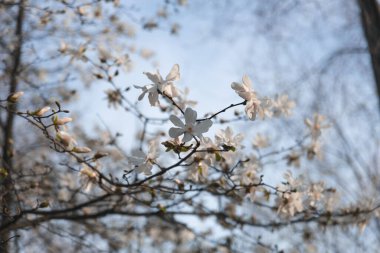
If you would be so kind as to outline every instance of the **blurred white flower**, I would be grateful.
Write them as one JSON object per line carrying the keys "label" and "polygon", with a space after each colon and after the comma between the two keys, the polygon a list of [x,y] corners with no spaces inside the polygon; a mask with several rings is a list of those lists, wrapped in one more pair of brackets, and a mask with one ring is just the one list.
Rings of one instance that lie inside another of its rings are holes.
{"label": "blurred white flower", "polygon": [[219,131],[215,136],[215,140],[218,145],[226,145],[230,147],[233,147],[234,149],[241,146],[241,143],[243,139],[244,138],[242,134],[237,134],[234,136],[233,130],[229,127],[228,127],[224,130],[219,130]]}
{"label": "blurred white flower", "polygon": [[266,136],[259,133],[255,136],[255,137],[253,141],[252,140],[252,145],[256,148],[265,148],[269,146],[270,145],[269,140],[270,139]]}
{"label": "blurred white flower", "polygon": [[314,115],[312,120],[307,118],[306,120],[305,118],[305,123],[309,129],[311,133],[313,140],[315,140],[321,135],[321,131],[322,129],[330,127],[330,125],[326,123],[324,123],[326,120],[324,116],[323,115],[315,114]]}
{"label": "blurred white flower", "polygon": [[274,99],[272,103],[273,109],[273,115],[277,117],[282,115],[289,116],[292,114],[292,110],[295,106],[296,105],[294,101],[290,100],[289,101],[288,95],[284,94],[278,96]]}
{"label": "blurred white flower", "polygon": [[318,183],[316,183],[309,186],[309,188],[307,192],[308,197],[309,205],[313,207],[316,207],[317,203],[322,200],[324,196],[323,191],[324,193],[324,183],[322,182]]}
{"label": "blurred white flower", "polygon": [[183,134],[182,142],[187,142],[191,140],[193,136],[202,137],[202,134],[207,132],[212,125],[212,120],[208,119],[198,122],[197,121],[197,112],[188,107],[184,113],[185,120],[184,124],[177,116],[173,115],[170,116],[170,120],[176,127],[170,128],[169,132],[169,136],[173,138],[179,137]]}
{"label": "blurred white flower", "polygon": [[266,116],[271,116],[271,111],[269,110],[271,106],[271,100],[267,98],[259,99],[256,92],[252,88],[252,83],[250,79],[247,75],[244,75],[242,79],[242,83],[232,82],[231,86],[240,97],[246,100],[246,105],[245,110],[246,114],[250,120],[255,120],[258,113],[261,118],[263,118]]}
{"label": "blurred white flower", "polygon": [[282,194],[278,197],[277,202],[278,200],[278,213],[281,213],[287,216],[291,217],[295,214],[304,210],[303,202],[302,197],[303,199],[303,193],[301,192],[288,192]]}
{"label": "blurred white flower", "polygon": [[158,156],[157,149],[157,145],[156,141],[151,141],[149,144],[149,150],[147,154],[140,150],[136,150],[132,151],[132,156],[128,157],[128,162],[132,165],[133,165],[137,173],[143,173],[146,175],[151,175],[152,173],[151,171],[154,163],[155,163]]}

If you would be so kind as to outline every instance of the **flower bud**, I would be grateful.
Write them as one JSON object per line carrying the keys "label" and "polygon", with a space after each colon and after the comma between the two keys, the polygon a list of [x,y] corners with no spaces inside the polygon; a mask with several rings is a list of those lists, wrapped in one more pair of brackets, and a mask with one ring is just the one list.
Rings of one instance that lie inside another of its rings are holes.
{"label": "flower bud", "polygon": [[63,125],[67,123],[72,121],[72,118],[67,117],[61,118],[56,117],[58,116],[54,116],[52,120],[55,126],[56,125]]}
{"label": "flower bud", "polygon": [[92,151],[90,148],[86,147],[74,147],[72,151],[76,153],[88,153]]}
{"label": "flower bud", "polygon": [[19,102],[18,101],[21,96],[23,96],[24,92],[20,91],[18,92],[16,92],[11,94],[7,97],[7,101],[13,103]]}
{"label": "flower bud", "polygon": [[56,135],[56,139],[69,150],[72,150],[76,144],[76,142],[74,138],[72,137],[67,133],[63,131],[58,131]]}
{"label": "flower bud", "polygon": [[41,117],[52,108],[48,107],[50,106],[46,106],[44,107],[39,109],[33,112],[32,115],[34,115],[40,117]]}
{"label": "flower bud", "polygon": [[95,159],[96,160],[109,155],[108,153],[104,152],[98,152],[94,155],[93,159]]}

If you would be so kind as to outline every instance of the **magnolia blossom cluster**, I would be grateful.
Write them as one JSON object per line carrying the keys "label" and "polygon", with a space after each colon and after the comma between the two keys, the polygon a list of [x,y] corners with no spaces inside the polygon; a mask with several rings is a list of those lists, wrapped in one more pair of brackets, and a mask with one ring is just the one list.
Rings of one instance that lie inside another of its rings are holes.
{"label": "magnolia blossom cluster", "polygon": [[[266,193],[260,174],[263,170],[263,166],[258,158],[252,154],[247,157],[240,150],[245,147],[241,144],[245,137],[241,134],[234,134],[231,127],[216,131],[214,139],[203,136],[213,127],[213,117],[205,118],[198,118],[196,111],[189,106],[182,110],[186,105],[179,106],[175,101],[181,101],[180,93],[174,83],[180,77],[178,65],[176,63],[164,80],[159,73],[145,73],[153,83],[145,86],[134,86],[143,91],[138,99],[142,100],[147,93],[150,106],[159,106],[160,96],[171,99],[175,106],[181,110],[183,116],[170,115],[169,120],[174,126],[169,129],[168,134],[172,139],[164,143],[168,151],[172,150],[179,154],[182,152],[186,153],[192,150],[196,151],[189,159],[186,167],[188,178],[196,182],[207,182],[210,168],[220,168],[231,173],[230,179],[237,185],[247,188],[243,194],[248,196],[254,202],[258,190]],[[276,189],[278,213],[290,217],[302,212],[308,207],[317,208],[325,208],[333,201],[325,196],[326,190],[321,182],[308,187],[303,179],[295,179],[289,171],[284,176],[286,183],[280,184]],[[248,118],[252,120],[256,119],[257,115],[261,118],[284,115],[288,117],[296,104],[285,95],[276,96],[273,100],[266,97],[260,97],[257,92],[252,89],[252,82],[248,76],[244,75],[241,83],[233,82],[231,87],[239,96],[245,100],[245,111]],[[134,150],[128,161],[137,173],[151,175],[154,167],[158,163],[159,153],[158,142],[149,142],[149,151],[146,153],[141,150]],[[322,116],[316,115],[313,120],[306,119],[305,122],[309,129],[312,142],[308,152],[318,153],[320,146],[319,138],[322,129],[327,127]],[[269,147],[271,143],[267,136],[258,133],[251,143],[256,150]],[[291,163],[299,163],[299,155],[290,149],[288,157],[288,164],[290,157],[294,157]],[[221,182],[218,184],[228,188],[228,184]],[[245,159],[238,167],[236,165]],[[189,142],[193,144],[185,146]]]}
{"label": "magnolia blossom cluster", "polygon": [[275,96],[277,97],[273,100],[267,97],[261,97],[253,90],[252,86],[252,82],[250,78],[245,74],[242,79],[242,83],[234,82],[231,85],[232,89],[242,98],[246,101],[245,111],[247,116],[250,120],[255,120],[258,114],[263,120],[266,117],[276,116],[277,117],[283,115],[287,116],[291,115],[291,111],[295,106],[295,102],[288,99],[288,95]]}
{"label": "magnolia blossom cluster", "polygon": [[277,187],[278,194],[277,201],[278,209],[278,213],[288,217],[291,217],[298,213],[302,212],[309,209],[316,210],[323,210],[332,211],[332,208],[338,203],[339,199],[338,195],[334,189],[326,189],[323,182],[313,183],[308,185],[302,177],[298,178],[294,178],[291,172],[287,171],[284,175],[285,183],[283,183]]}
{"label": "magnolia blossom cluster", "polygon": [[[230,125],[224,129],[216,130],[214,139],[204,135],[213,127],[213,116],[204,118],[198,118],[198,114],[191,106],[196,105],[193,101],[184,99],[174,82],[180,79],[179,67],[176,63],[164,79],[158,71],[154,73],[144,73],[152,83],[144,86],[134,86],[142,91],[137,100],[142,100],[147,94],[150,106],[160,106],[160,98],[170,102],[180,115],[170,115],[169,120],[174,126],[168,130],[168,134],[171,139],[164,143],[168,151],[173,150],[177,154],[193,152],[186,162],[186,168],[188,179],[194,182],[208,182],[210,168],[218,168],[229,173],[231,182],[245,190],[241,192],[243,197],[248,196],[253,202],[256,198],[257,192],[261,191],[267,194],[260,175],[264,167],[254,154],[246,155],[242,153],[244,137],[241,133],[235,134]],[[280,184],[276,189],[278,213],[291,217],[302,212],[308,207],[316,208],[321,206],[322,201],[327,206],[333,201],[325,196],[326,190],[321,183],[306,186],[305,182],[292,176],[291,172],[287,172],[284,177],[287,183]],[[272,100],[266,97],[261,97],[252,88],[252,82],[248,76],[244,75],[241,83],[233,82],[231,87],[240,97],[244,99],[245,111],[249,119],[254,120],[258,114],[260,118],[283,115],[289,116],[295,104],[285,95],[277,96]],[[73,120],[68,117],[61,118],[55,113],[47,114],[52,108],[44,107],[28,113],[29,115],[39,119],[50,118],[55,130],[55,140],[67,151],[77,153],[87,153],[92,151],[87,147],[79,147],[76,140],[67,132],[66,124]],[[128,164],[135,173],[147,176],[152,176],[155,167],[161,168],[166,166],[159,164],[160,152],[159,137],[148,142],[147,152],[143,151],[144,146],[134,150],[128,158]],[[312,143],[308,149],[308,156],[319,154],[321,129],[328,127],[324,122],[324,118],[316,114],[312,120],[306,118],[305,123],[309,129]],[[98,173],[85,163],[80,173],[81,182],[87,191],[91,190],[98,180]],[[267,148],[271,144],[267,136],[258,133],[251,143],[256,150]],[[117,93],[108,92],[115,104],[121,104],[121,93],[118,89]],[[8,96],[7,101],[14,103],[18,101],[23,94],[21,91]],[[219,186],[227,189],[232,186],[224,179],[220,179]],[[288,156],[288,161],[290,156],[298,157],[293,150]],[[183,182],[178,179],[179,185],[183,188]],[[296,162],[295,157],[292,162]]]}

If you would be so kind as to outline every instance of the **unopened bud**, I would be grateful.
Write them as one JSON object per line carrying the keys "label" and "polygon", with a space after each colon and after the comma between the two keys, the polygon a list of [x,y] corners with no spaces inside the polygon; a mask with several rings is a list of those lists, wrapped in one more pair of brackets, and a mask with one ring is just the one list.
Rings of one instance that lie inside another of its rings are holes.
{"label": "unopened bud", "polygon": [[19,99],[22,95],[23,97],[24,92],[20,91],[18,92],[16,92],[11,94],[7,97],[7,101],[10,102],[14,103],[18,102]]}
{"label": "unopened bud", "polygon": [[86,147],[74,147],[72,151],[76,153],[88,153],[92,151],[90,148]]}
{"label": "unopened bud", "polygon": [[67,117],[61,118],[56,117],[58,116],[54,116],[52,120],[55,126],[56,125],[63,125],[67,123],[72,121],[72,118]]}
{"label": "unopened bud", "polygon": [[74,138],[72,137],[67,133],[63,131],[58,131],[56,137],[57,140],[62,144],[69,150],[72,150],[76,144],[76,142]]}
{"label": "unopened bud", "polygon": [[44,107],[39,109],[33,112],[32,115],[34,115],[40,117],[41,117],[52,108],[48,107],[50,106],[46,106]]}
{"label": "unopened bud", "polygon": [[93,159],[99,159],[103,157],[107,156],[110,154],[103,152],[98,152],[94,155]]}

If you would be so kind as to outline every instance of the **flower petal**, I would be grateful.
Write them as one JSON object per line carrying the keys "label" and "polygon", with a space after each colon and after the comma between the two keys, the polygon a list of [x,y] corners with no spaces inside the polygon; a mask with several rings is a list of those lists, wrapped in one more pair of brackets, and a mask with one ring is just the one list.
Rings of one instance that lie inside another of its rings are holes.
{"label": "flower petal", "polygon": [[155,74],[150,73],[148,72],[144,72],[144,73],[148,78],[149,79],[155,84],[159,84],[162,78],[159,73]]}
{"label": "flower petal", "polygon": [[186,131],[182,140],[182,142],[187,142],[191,140],[193,136],[189,133],[187,132]]}
{"label": "flower petal", "polygon": [[154,92],[150,92],[148,96],[149,101],[152,107],[153,106],[157,106],[155,105],[159,104],[158,98],[158,94],[157,90],[156,92],[152,91]]}
{"label": "flower petal", "polygon": [[184,115],[185,116],[185,120],[186,124],[194,124],[196,122],[197,116],[197,112],[193,110],[189,107],[187,108],[186,109]]}
{"label": "flower petal", "polygon": [[181,135],[185,132],[185,130],[181,128],[170,128],[169,131],[169,136],[173,138],[175,138]]}
{"label": "flower petal", "polygon": [[231,88],[235,90],[237,92],[241,92],[245,91],[243,85],[239,83],[235,82],[234,81],[231,85]]}
{"label": "flower petal", "polygon": [[206,133],[212,125],[214,123],[209,119],[202,121],[196,125],[194,126],[193,131],[196,135],[203,134],[201,133]]}
{"label": "flower petal", "polygon": [[183,128],[185,127],[184,123],[176,116],[175,115],[171,115],[169,119],[170,119],[170,120],[174,125],[178,127]]}
{"label": "flower petal", "polygon": [[244,85],[247,89],[248,90],[246,91],[251,90],[252,85],[252,81],[251,80],[248,76],[249,75],[244,75],[242,79]]}
{"label": "flower petal", "polygon": [[179,66],[178,64],[175,64],[172,68],[168,75],[166,77],[166,81],[173,81],[178,80],[180,79]]}

